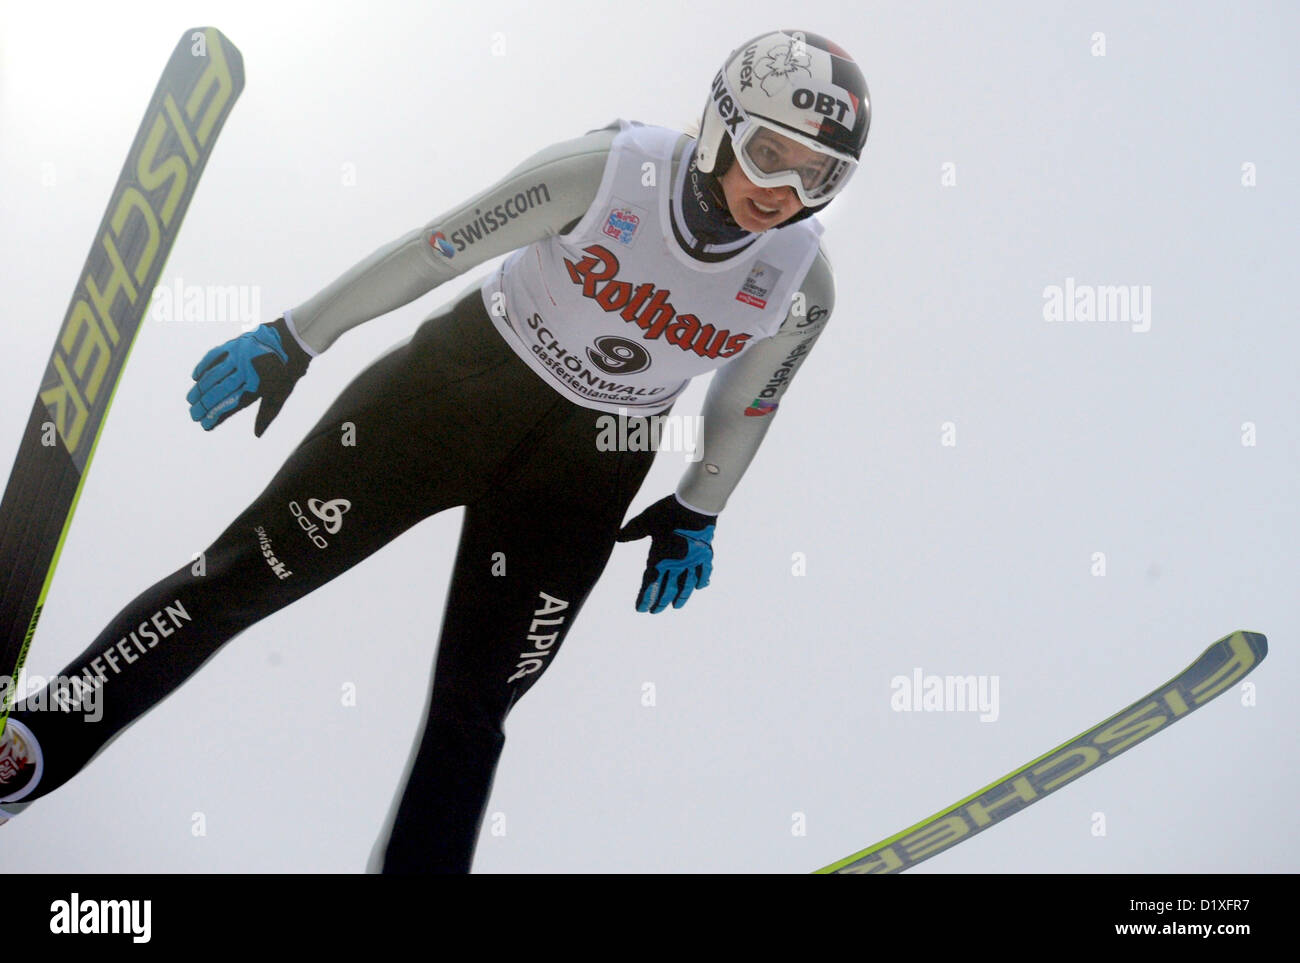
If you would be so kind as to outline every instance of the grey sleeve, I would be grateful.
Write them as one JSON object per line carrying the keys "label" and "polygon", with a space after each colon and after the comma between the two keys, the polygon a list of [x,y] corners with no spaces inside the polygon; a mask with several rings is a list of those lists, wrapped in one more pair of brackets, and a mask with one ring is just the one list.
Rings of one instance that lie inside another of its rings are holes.
{"label": "grey sleeve", "polygon": [[308,300],[284,313],[289,325],[312,356],[326,349],[346,330],[397,308],[490,259],[556,233],[585,214],[599,188],[611,142],[617,132],[617,123],[572,140],[561,142],[533,155],[488,189],[373,252]]}
{"label": "grey sleeve", "polygon": [[834,301],[834,274],[823,247],[819,252],[793,300],[790,313],[776,334],[755,344],[714,373],[703,408],[703,427],[698,460],[689,465],[676,490],[677,500],[701,513],[714,514],[721,512],[758,449],[795,374],[828,324]]}

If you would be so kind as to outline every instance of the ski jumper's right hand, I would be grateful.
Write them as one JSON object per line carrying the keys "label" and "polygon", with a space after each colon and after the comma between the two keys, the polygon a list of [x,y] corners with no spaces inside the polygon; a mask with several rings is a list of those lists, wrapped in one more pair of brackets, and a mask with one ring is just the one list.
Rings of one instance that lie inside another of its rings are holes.
{"label": "ski jumper's right hand", "polygon": [[255,422],[254,433],[259,438],[280,410],[297,381],[306,372],[310,358],[284,320],[279,318],[208,352],[195,368],[192,376],[196,383],[187,394],[191,416],[206,430],[211,430],[233,414],[262,398]]}
{"label": "ski jumper's right hand", "polygon": [[622,527],[616,537],[617,542],[635,541],[650,536],[651,543],[636,606],[638,612],[661,613],[671,604],[675,608],[682,608],[695,590],[707,587],[711,578],[713,552],[712,543],[717,515],[702,514],[682,504],[675,494],[670,494],[652,505]]}

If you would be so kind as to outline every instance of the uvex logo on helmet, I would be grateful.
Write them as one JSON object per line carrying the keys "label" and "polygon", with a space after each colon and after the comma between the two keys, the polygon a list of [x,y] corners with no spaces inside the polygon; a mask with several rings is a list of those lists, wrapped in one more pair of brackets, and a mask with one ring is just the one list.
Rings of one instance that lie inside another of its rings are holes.
{"label": "uvex logo on helmet", "polygon": [[753,84],[753,63],[754,57],[757,51],[757,44],[750,44],[743,52],[739,75],[739,83],[742,91],[748,90]]}
{"label": "uvex logo on helmet", "polygon": [[737,126],[745,122],[745,117],[727,91],[723,72],[719,71],[715,77],[712,90],[712,96],[717,110],[729,132],[734,135]]}
{"label": "uvex logo on helmet", "polygon": [[703,323],[693,314],[679,314],[668,300],[670,292],[651,283],[635,283],[616,279],[621,267],[614,253],[597,243],[582,248],[587,255],[576,262],[564,259],[571,280],[582,288],[582,295],[592,300],[606,312],[619,312],[619,316],[641,328],[643,341],[661,338],[685,351],[693,351],[702,357],[729,358],[742,350],[752,335],[745,333],[733,335],[729,329],[717,329],[713,324]]}

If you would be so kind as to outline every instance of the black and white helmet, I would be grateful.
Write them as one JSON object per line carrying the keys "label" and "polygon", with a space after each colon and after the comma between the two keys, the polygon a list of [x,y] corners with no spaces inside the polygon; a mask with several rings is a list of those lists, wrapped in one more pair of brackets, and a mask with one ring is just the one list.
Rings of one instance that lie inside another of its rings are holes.
{"label": "black and white helmet", "polygon": [[766,187],[789,186],[795,190],[804,206],[818,211],[842,190],[860,161],[870,122],[869,91],[861,70],[845,50],[820,35],[804,31],[785,30],[762,34],[733,51],[714,79],[704,112],[696,152],[696,167],[719,178],[735,158],[751,181]]}

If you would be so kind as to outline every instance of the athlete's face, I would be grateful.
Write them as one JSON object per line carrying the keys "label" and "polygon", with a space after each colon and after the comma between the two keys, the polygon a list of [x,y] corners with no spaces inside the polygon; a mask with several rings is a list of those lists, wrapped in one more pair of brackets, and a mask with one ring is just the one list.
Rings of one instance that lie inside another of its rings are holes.
{"label": "athlete's face", "polygon": [[764,188],[756,185],[746,177],[739,163],[733,160],[728,170],[720,179],[729,211],[742,229],[754,233],[760,233],[781,224],[803,208],[793,187]]}

